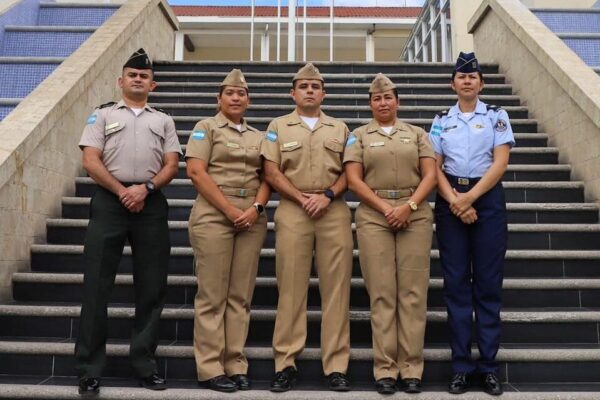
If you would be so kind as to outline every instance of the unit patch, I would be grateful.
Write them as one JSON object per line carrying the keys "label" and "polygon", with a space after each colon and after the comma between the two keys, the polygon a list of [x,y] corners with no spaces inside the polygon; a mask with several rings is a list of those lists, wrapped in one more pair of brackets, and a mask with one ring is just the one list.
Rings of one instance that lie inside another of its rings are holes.
{"label": "unit patch", "polygon": [[351,134],[348,139],[346,143],[346,147],[348,147],[356,143],[357,141],[357,137],[353,134]]}
{"label": "unit patch", "polygon": [[88,125],[92,125],[96,123],[97,119],[97,115],[96,114],[92,114],[88,119],[86,124]]}
{"label": "unit patch", "polygon": [[502,119],[498,119],[498,121],[497,121],[494,129],[498,132],[504,132],[507,130],[508,126],[507,122]]}
{"label": "unit patch", "polygon": [[272,142],[276,142],[278,138],[278,136],[277,132],[273,131],[269,131],[266,136],[267,140],[271,141]]}
{"label": "unit patch", "polygon": [[192,133],[192,139],[197,140],[201,140],[205,139],[206,133],[206,132],[201,130],[197,130]]}

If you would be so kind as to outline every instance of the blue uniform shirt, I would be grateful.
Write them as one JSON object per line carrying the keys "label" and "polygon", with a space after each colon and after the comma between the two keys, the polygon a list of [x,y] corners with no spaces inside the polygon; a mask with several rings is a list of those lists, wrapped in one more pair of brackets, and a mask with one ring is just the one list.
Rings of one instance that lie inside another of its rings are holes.
{"label": "blue uniform shirt", "polygon": [[512,147],[515,143],[514,136],[506,110],[493,106],[489,106],[478,100],[475,111],[470,118],[465,118],[459,108],[458,103],[447,111],[437,114],[433,122],[429,136],[435,152],[444,157],[444,172],[458,177],[473,178],[482,177],[492,164],[494,148],[507,143]]}

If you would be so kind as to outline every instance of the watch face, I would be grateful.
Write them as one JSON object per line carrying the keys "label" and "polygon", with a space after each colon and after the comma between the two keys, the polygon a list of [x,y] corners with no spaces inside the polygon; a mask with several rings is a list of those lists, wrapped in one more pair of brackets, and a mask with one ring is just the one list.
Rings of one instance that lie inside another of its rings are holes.
{"label": "watch face", "polygon": [[258,209],[261,214],[264,210],[264,206],[260,204],[259,203],[258,208]]}

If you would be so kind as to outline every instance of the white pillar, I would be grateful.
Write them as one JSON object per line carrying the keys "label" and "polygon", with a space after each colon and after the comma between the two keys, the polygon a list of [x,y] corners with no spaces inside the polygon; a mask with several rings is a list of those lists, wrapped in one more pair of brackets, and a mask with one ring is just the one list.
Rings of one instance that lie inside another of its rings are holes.
{"label": "white pillar", "polygon": [[415,58],[414,49],[412,46],[408,48],[408,61],[411,62],[415,62]]}
{"label": "white pillar", "polygon": [[288,61],[295,61],[296,59],[296,6],[296,0],[289,0],[288,7]]}
{"label": "white pillar", "polygon": [[432,4],[430,7],[430,15],[429,30],[430,30],[429,34],[431,46],[431,62],[437,62],[438,60],[437,54],[438,50],[437,41],[437,31],[435,23],[437,15],[436,14],[436,9]]}
{"label": "white pillar", "polygon": [[255,0],[252,0],[251,5],[251,22],[250,43],[250,61],[254,61],[254,24]]}
{"label": "white pillar", "polygon": [[365,61],[368,62],[374,62],[375,60],[375,41],[374,36],[372,32],[367,32],[366,39],[366,57]]}
{"label": "white pillar", "polygon": [[449,53],[448,46],[449,42],[447,32],[447,22],[446,11],[444,10],[441,14],[440,22],[441,38],[441,48],[442,62],[449,62]]}
{"label": "white pillar", "polygon": [[429,56],[428,51],[429,53],[429,47],[427,41],[427,32],[426,23],[423,21],[421,25],[421,29],[422,49],[422,61],[424,62],[428,62],[429,60]]}
{"label": "white pillar", "polygon": [[277,9],[277,48],[276,61],[278,62],[280,61],[281,47],[281,0],[278,0]]}
{"label": "white pillar", "polygon": [[303,61],[306,62],[307,60],[307,0],[304,0],[303,5]]}
{"label": "white pillar", "polygon": [[330,11],[330,58],[329,62],[333,62],[334,54],[334,39],[333,35],[334,25],[334,0],[331,0]]}
{"label": "white pillar", "polygon": [[267,24],[264,32],[261,39],[261,61],[269,61],[270,59],[269,54],[270,56],[270,42],[269,29],[269,25]]}
{"label": "white pillar", "polygon": [[175,34],[175,39],[174,60],[177,61],[183,61],[184,59],[184,41],[185,35],[184,33],[180,31],[176,31]]}

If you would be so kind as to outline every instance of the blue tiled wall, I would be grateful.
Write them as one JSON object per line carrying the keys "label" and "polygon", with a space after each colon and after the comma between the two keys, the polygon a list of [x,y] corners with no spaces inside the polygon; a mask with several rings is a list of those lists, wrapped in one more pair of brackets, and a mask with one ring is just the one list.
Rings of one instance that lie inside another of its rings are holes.
{"label": "blue tiled wall", "polygon": [[3,120],[13,109],[14,111],[15,106],[0,106],[0,120]]}
{"label": "blue tiled wall", "polygon": [[34,89],[59,65],[57,64],[0,64],[0,75],[2,82],[0,86],[0,97],[9,98],[21,98],[26,96]]}
{"label": "blue tiled wall", "polygon": [[38,25],[43,26],[101,26],[118,8],[80,7],[82,8],[45,7],[41,7],[39,13]]}
{"label": "blue tiled wall", "polygon": [[7,56],[32,56],[67,57],[79,47],[91,34],[90,32],[36,32],[6,31],[4,41],[2,48],[2,55]]}
{"label": "blue tiled wall", "polygon": [[582,13],[568,12],[550,12],[538,11],[534,13],[539,19],[555,33],[600,33],[600,13],[580,12]]}
{"label": "blue tiled wall", "polygon": [[564,42],[583,59],[583,61],[587,64],[591,66],[598,67],[600,66],[600,39],[565,39]]}
{"label": "blue tiled wall", "polygon": [[38,17],[39,4],[39,0],[22,0],[21,2],[14,6],[8,11],[0,16],[0,43],[2,42],[4,33],[4,27],[7,25],[36,25]]}

